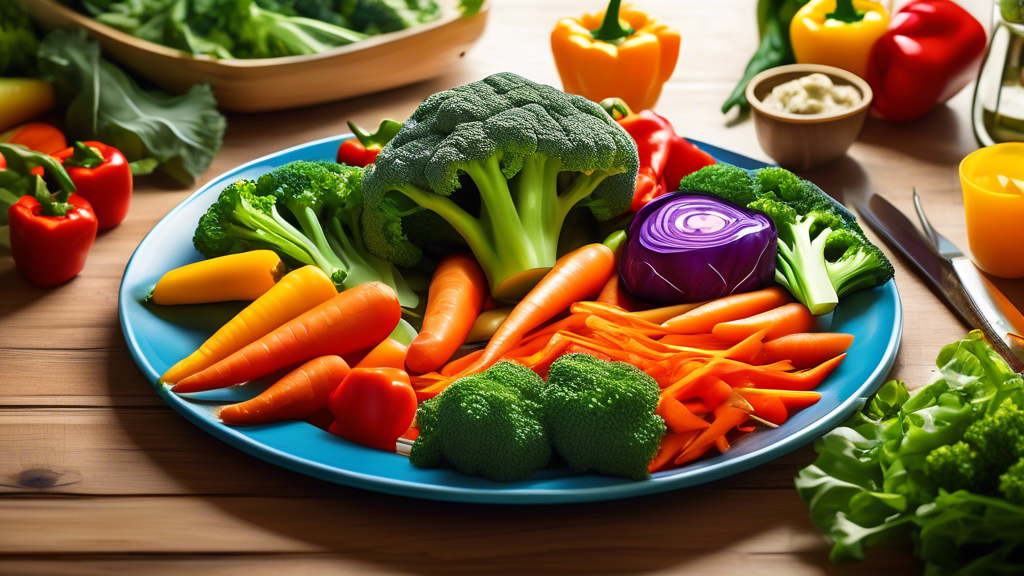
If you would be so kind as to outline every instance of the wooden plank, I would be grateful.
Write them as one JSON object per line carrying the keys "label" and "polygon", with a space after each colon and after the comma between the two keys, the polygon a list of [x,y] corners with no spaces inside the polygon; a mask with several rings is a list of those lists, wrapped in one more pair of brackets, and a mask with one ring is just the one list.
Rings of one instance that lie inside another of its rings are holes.
{"label": "wooden plank", "polygon": [[486,565],[486,573],[494,575],[563,574],[612,575],[627,573],[664,574],[722,574],[725,566],[737,574],[755,574],[759,576],[858,576],[871,573],[890,574],[916,574],[921,572],[921,566],[906,549],[885,549],[876,551],[865,562],[825,566],[823,546],[808,545],[805,549],[787,553],[747,553],[716,549],[695,552],[666,549],[627,549],[617,546],[610,550],[568,551],[555,550],[529,556],[496,557],[471,562],[443,561],[428,557],[421,560],[401,551],[402,545],[396,543],[397,551],[390,558],[368,557],[371,553],[351,554],[296,554],[207,556],[195,555],[51,555],[22,558],[0,558],[0,573],[27,576],[51,576],[70,573],[76,576],[108,576],[112,574],[146,574],[150,576],[179,576],[184,573],[194,573],[206,576],[272,576],[296,574],[339,575],[371,575],[403,572],[429,575],[480,574]]}
{"label": "wooden plank", "polygon": [[[269,464],[235,449],[200,430],[168,408],[122,408],[78,409],[0,409],[0,496],[23,494],[114,495],[259,494],[290,495],[330,494],[341,488]],[[723,488],[737,490],[763,488],[791,491],[793,478],[798,470],[814,459],[813,451],[805,449],[715,485]]]}
{"label": "wooden plank", "polygon": [[19,406],[166,406],[142,375],[123,344],[116,348],[69,350],[0,349],[0,366],[3,366],[2,389],[0,393],[0,407]]}
{"label": "wooden plank", "polygon": [[[382,563],[381,571],[440,573],[456,570],[479,573],[483,566],[499,565],[514,573],[605,570],[609,573],[667,571],[689,561],[719,558],[732,574],[755,565],[755,560],[779,555],[795,566],[797,557],[818,565],[824,564],[829,546],[811,525],[805,508],[793,491],[747,491],[742,498],[733,491],[711,488],[619,501],[572,506],[497,506],[453,504],[398,498],[364,492],[348,492],[311,498],[241,497],[169,498],[139,497],[78,499],[52,498],[19,498],[0,501],[0,525],[19,528],[0,532],[0,556],[11,554],[147,553],[152,554],[226,554],[334,553],[351,562]],[[892,566],[882,572],[910,574],[909,545],[890,556]]]}

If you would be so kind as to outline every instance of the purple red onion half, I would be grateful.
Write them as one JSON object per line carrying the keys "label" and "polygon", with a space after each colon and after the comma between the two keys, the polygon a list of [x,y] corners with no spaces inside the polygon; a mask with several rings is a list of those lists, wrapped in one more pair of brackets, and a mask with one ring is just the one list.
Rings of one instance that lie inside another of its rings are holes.
{"label": "purple red onion half", "polygon": [[710,194],[683,191],[662,196],[647,204],[639,211],[631,224],[621,257],[620,278],[625,288],[634,295],[650,302],[666,305],[704,301],[763,288],[773,279],[776,262],[777,230],[770,218],[759,212],[744,208]]}

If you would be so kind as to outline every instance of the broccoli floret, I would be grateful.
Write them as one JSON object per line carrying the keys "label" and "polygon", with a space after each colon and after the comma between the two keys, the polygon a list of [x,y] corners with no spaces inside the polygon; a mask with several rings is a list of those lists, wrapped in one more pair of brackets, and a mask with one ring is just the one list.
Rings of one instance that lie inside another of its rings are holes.
{"label": "broccoli floret", "polygon": [[343,275],[341,288],[348,289],[367,282],[381,281],[395,289],[402,306],[413,308],[418,304],[419,297],[408,287],[395,267],[372,255],[366,250],[359,221],[362,208],[362,183],[363,169],[327,161],[296,161],[280,167],[260,177],[256,184],[256,194],[274,198],[279,212],[290,216],[327,264],[326,272],[333,275],[339,270]]}
{"label": "broccoli floret", "polygon": [[714,194],[740,206],[746,206],[755,200],[757,196],[754,185],[754,181],[750,172],[730,164],[714,164],[703,168],[686,176],[681,180],[679,189],[683,191],[696,191]]}
{"label": "broccoli floret", "polygon": [[416,418],[420,433],[411,450],[410,460],[413,465],[423,468],[435,467],[446,461],[463,474],[476,474],[495,481],[515,481],[531,477],[550,462],[551,449],[543,422],[541,399],[544,383],[531,369],[513,362],[500,362],[484,372],[457,380],[437,396],[420,405]]}
{"label": "broccoli floret", "polygon": [[38,48],[38,40],[33,29],[31,18],[27,12],[17,0],[0,0],[0,77],[23,75],[32,75],[35,69],[36,55]]}
{"label": "broccoli floret", "polygon": [[979,454],[992,470],[997,472],[1005,470],[1024,455],[1018,452],[1018,444],[1024,436],[1024,412],[1008,398],[992,413],[985,416],[971,424],[964,433],[964,440],[977,450]]}
{"label": "broccoli floret", "polygon": [[979,493],[986,489],[986,483],[991,476],[990,470],[976,450],[961,440],[955,444],[941,446],[933,450],[926,456],[925,474],[938,486],[950,492],[956,491],[961,489]]}
{"label": "broccoli floret", "polygon": [[388,33],[405,29],[416,25],[430,22],[439,18],[441,14],[439,6],[435,0],[350,0],[344,9],[346,13],[350,13],[350,17],[355,29],[368,34]]}
{"label": "broccoli floret", "polygon": [[546,420],[553,447],[566,463],[578,473],[593,470],[602,474],[640,480],[649,477],[648,466],[666,432],[665,420],[655,414],[659,397],[659,388],[654,379],[629,363],[605,361],[586,354],[570,354],[558,358],[550,367],[547,387],[544,391],[544,404]]}
{"label": "broccoli floret", "polygon": [[881,250],[869,242],[861,235],[851,229],[835,230],[826,239],[825,251],[827,273],[840,299],[857,290],[882,285],[894,276],[894,269]]}
{"label": "broccoli floret", "polygon": [[[1012,503],[1020,506],[1024,506],[1024,459],[1021,459],[1007,470],[1000,478],[999,490],[1006,500]],[[1024,445],[1019,449],[1024,452]]]}
{"label": "broccoli floret", "polygon": [[[505,72],[479,81],[434,94],[423,101],[393,140],[386,144],[366,173],[364,184],[366,207],[363,220],[367,246],[373,254],[402,266],[414,266],[422,256],[422,247],[412,243],[402,225],[402,219],[420,209],[428,209],[442,216],[465,240],[486,273],[495,297],[516,298],[533,287],[522,272],[551,267],[555,262],[558,239],[566,216],[574,206],[587,206],[599,220],[607,220],[629,209],[639,166],[635,142],[598,104]],[[473,188],[480,205],[474,213],[448,197],[459,188]]]}

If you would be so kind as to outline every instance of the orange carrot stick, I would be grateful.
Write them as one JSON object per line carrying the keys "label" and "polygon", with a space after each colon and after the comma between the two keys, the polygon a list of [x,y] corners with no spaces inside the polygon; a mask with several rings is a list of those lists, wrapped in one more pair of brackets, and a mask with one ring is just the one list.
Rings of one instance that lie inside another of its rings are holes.
{"label": "orange carrot stick", "polygon": [[740,389],[735,389],[750,405],[758,416],[776,425],[780,425],[788,419],[788,410],[782,402],[777,396],[765,395],[743,395]]}
{"label": "orange carrot stick", "polygon": [[813,368],[794,373],[778,371],[766,370],[762,367],[750,367],[733,370],[726,374],[722,375],[722,379],[735,387],[742,387],[765,388],[802,391],[810,391],[817,387],[845,358],[847,354],[842,354]]}
{"label": "orange carrot stick", "polygon": [[683,450],[688,445],[700,434],[700,429],[681,433],[668,432],[663,438],[655,456],[649,464],[649,471],[653,473],[664,468],[676,458]]}
{"label": "orange carrot stick", "polygon": [[670,430],[675,433],[679,433],[702,429],[711,426],[707,421],[695,415],[683,404],[673,398],[664,398],[659,403],[656,413],[662,417]]}
{"label": "orange carrot stick", "polygon": [[487,279],[477,261],[469,254],[457,254],[446,258],[438,265],[430,284],[426,309],[421,330],[409,346],[406,364],[411,371],[419,373],[431,372],[442,367],[465,341],[482,309],[488,293]]}
{"label": "orange carrot stick", "polygon": [[619,280],[619,274],[613,274],[604,287],[595,301],[616,306],[628,312],[632,312],[638,310],[642,310],[650,306],[639,300],[623,288]]}
{"label": "orange carrot stick", "polygon": [[764,362],[774,362],[780,360],[790,360],[796,368],[810,368],[837,356],[847,351],[854,341],[854,337],[848,334],[828,333],[798,333],[784,336],[764,343],[760,360]]}
{"label": "orange carrot stick", "polygon": [[385,284],[373,281],[345,291],[328,301],[315,307],[210,367],[179,382],[172,390],[179,393],[197,392],[225,387],[254,379],[280,369],[324,355],[341,355],[375,345],[384,340],[397,325],[401,315],[401,309],[394,291]]}
{"label": "orange carrot stick", "polygon": [[728,296],[709,302],[688,312],[666,321],[662,325],[668,333],[683,334],[691,334],[710,333],[716,324],[749,317],[772,309],[792,301],[791,295],[784,289],[777,286],[753,292]]}
{"label": "orange carrot stick", "polygon": [[755,332],[766,330],[766,339],[772,339],[809,330],[815,325],[815,318],[806,306],[800,303],[789,303],[774,309],[742,319],[719,323],[712,328],[712,333],[716,338],[735,342],[748,337]]}
{"label": "orange carrot stick", "polygon": [[714,410],[714,419],[709,427],[701,431],[699,436],[677,456],[674,462],[678,465],[694,460],[702,455],[722,437],[734,428],[749,419],[749,415],[742,410],[723,404]]}
{"label": "orange carrot stick", "polygon": [[698,302],[696,303],[687,303],[633,312],[632,314],[636,319],[657,324],[661,324],[673,318],[687,313],[708,303],[709,302]]}
{"label": "orange carrot stick", "polygon": [[393,368],[404,370],[406,362],[406,357],[408,349],[405,345],[391,338],[387,338],[368,353],[353,367],[358,368]]}
{"label": "orange carrot stick", "polygon": [[713,410],[727,401],[730,397],[732,393],[732,388],[721,379],[712,377],[708,379],[709,383],[707,387],[697,393],[697,396],[704,402],[706,406]]}
{"label": "orange carrot stick", "polygon": [[515,308],[490,341],[478,363],[467,370],[475,373],[485,370],[497,362],[502,356],[515,347],[526,334],[570,307],[575,302],[588,299],[597,294],[615,271],[615,256],[611,249],[602,244],[592,244],[578,249],[562,257],[555,265]]}
{"label": "orange carrot stick", "polygon": [[821,394],[816,392],[806,391],[779,390],[756,388],[735,388],[736,392],[749,402],[753,403],[755,398],[764,397],[771,397],[778,398],[785,408],[789,411],[796,411],[811,406],[820,400]]}
{"label": "orange carrot stick", "polygon": [[285,376],[258,396],[250,400],[221,408],[219,415],[223,423],[231,425],[252,425],[285,420],[296,420],[305,418],[326,407],[330,395],[350,371],[348,364],[339,356],[323,356],[307,362]]}

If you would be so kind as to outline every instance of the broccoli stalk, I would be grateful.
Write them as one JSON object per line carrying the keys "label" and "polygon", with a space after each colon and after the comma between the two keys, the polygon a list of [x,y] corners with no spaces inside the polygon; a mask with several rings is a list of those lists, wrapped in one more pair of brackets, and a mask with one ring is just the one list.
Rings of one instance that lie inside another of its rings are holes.
{"label": "broccoli stalk", "polygon": [[[558,240],[567,215],[574,206],[586,206],[598,220],[607,220],[629,210],[639,163],[634,141],[597,104],[505,72],[431,96],[423,102],[367,170],[365,181],[366,210],[362,218],[369,251],[400,266],[415,266],[423,256],[423,249],[406,235],[402,219],[423,209],[439,215],[468,244],[488,278],[493,296],[510,300],[524,295],[555,262]],[[428,238],[415,238],[424,245],[447,244],[445,230],[427,231]]]}

